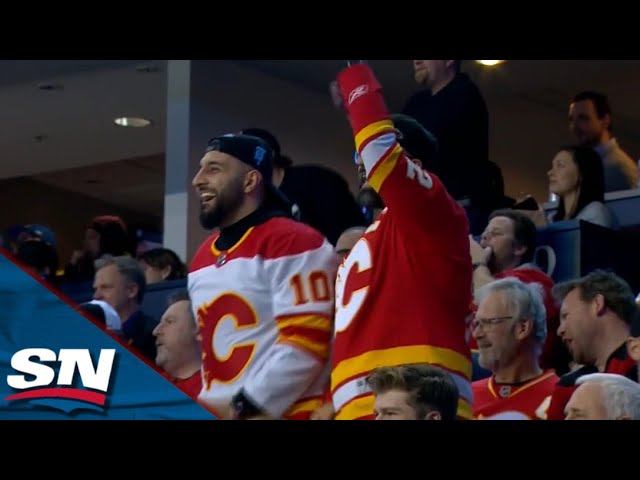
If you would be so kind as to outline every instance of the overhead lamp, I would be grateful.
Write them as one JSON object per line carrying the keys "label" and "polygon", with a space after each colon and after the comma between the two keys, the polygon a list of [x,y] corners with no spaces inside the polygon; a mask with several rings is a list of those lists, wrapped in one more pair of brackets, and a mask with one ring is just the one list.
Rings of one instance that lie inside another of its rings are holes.
{"label": "overhead lamp", "polygon": [[137,128],[149,126],[152,122],[150,120],[138,117],[119,117],[113,121],[118,125],[124,127],[132,127]]}
{"label": "overhead lamp", "polygon": [[500,64],[506,61],[507,60],[475,60],[482,65],[487,66],[495,66]]}

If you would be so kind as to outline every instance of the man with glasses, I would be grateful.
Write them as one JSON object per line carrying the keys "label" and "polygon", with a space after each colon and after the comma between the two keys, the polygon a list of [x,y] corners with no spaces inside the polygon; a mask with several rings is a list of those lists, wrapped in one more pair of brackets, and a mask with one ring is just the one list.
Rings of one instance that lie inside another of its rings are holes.
{"label": "man with glasses", "polygon": [[545,318],[545,310],[540,287],[535,284],[527,284],[515,278],[506,278],[489,283],[476,292],[477,313],[472,323],[472,333],[478,344],[480,366],[493,372],[491,377],[476,381],[472,384],[474,399],[473,409],[475,418],[484,418],[507,412],[518,412],[525,415],[530,419],[544,420],[558,378],[553,370],[543,370],[539,364],[539,357],[545,340],[547,328]]}
{"label": "man with glasses", "polygon": [[[529,217],[520,212],[512,210],[497,210],[490,215],[488,224],[483,232],[479,243],[470,238],[470,249],[473,265],[473,281],[474,291],[478,291],[483,286],[495,280],[509,277],[516,278],[526,283],[538,283],[543,287],[548,335],[540,359],[541,367],[546,368],[553,368],[561,374],[568,372],[569,356],[556,333],[559,324],[558,309],[551,294],[554,284],[553,280],[534,263],[534,254],[536,247],[536,227]],[[477,351],[477,345],[472,336],[470,346],[475,355]],[[483,372],[478,372],[474,379],[482,378]]]}

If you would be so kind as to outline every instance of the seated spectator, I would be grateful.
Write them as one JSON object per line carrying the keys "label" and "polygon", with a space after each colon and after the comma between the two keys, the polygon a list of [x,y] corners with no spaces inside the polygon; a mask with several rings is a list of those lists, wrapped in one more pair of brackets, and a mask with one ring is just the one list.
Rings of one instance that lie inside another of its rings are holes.
{"label": "seated spectator", "polygon": [[364,234],[366,230],[366,227],[357,226],[355,227],[351,227],[347,229],[341,234],[336,243],[335,250],[338,255],[343,259],[346,258],[351,250],[357,242]]}
{"label": "seated spectator", "polygon": [[143,272],[135,259],[127,256],[112,257],[108,254],[95,261],[94,299],[104,301],[113,307],[122,321],[122,335],[133,348],[152,362],[155,360],[157,354],[153,332],[158,322],[149,316],[144,314],[140,308],[143,300],[146,284]]}
{"label": "seated spectator", "polygon": [[531,419],[545,420],[550,398],[558,378],[553,370],[540,368],[539,358],[543,348],[547,330],[545,310],[541,286],[534,283],[527,284],[516,278],[505,278],[487,284],[476,292],[477,313],[472,324],[472,333],[478,344],[480,365],[492,372],[491,377],[473,382],[473,411],[476,418],[487,417],[506,412],[519,412]]}
{"label": "seated spectator", "polygon": [[617,227],[617,221],[604,203],[604,174],[601,160],[595,151],[586,147],[564,147],[554,158],[552,168],[549,172],[549,190],[560,198],[558,209],[552,220],[557,221],[572,219],[585,220],[606,227],[612,228]]}
{"label": "seated spectator", "polygon": [[640,420],[640,384],[633,381],[621,375],[604,373],[595,373],[580,377],[575,383],[579,386],[573,393],[565,409],[566,420]]}
{"label": "seated spectator", "polygon": [[51,228],[44,225],[38,224],[30,224],[25,226],[30,235],[29,238],[34,239],[38,239],[49,245],[56,250],[57,247],[57,242],[56,237],[54,233]]}
{"label": "seated spectator", "polygon": [[186,278],[187,272],[187,267],[181,260],[176,253],[169,249],[163,248],[155,248],[142,253],[138,258],[140,265],[144,272],[147,285],[164,281],[174,280]]}
{"label": "seated spectator", "polygon": [[15,225],[5,229],[7,230],[3,233],[4,241],[4,248],[10,253],[14,255],[17,254],[19,243],[32,237],[33,233],[24,225]]}
{"label": "seated spectator", "polygon": [[[36,224],[15,226],[7,231],[5,242],[5,247],[9,252],[18,257],[18,260],[24,265],[31,268],[43,279],[51,283],[55,281],[59,263],[56,236],[50,228],[44,225]],[[25,242],[29,243],[21,249],[21,247]]]}
{"label": "seated spectator", "polygon": [[24,266],[32,270],[38,277],[47,282],[52,284],[56,282],[56,273],[58,266],[58,256],[54,247],[39,238],[31,238],[17,243],[17,251],[15,255],[16,259]]}
{"label": "seated spectator", "polygon": [[128,229],[123,220],[116,216],[105,215],[96,217],[85,227],[84,245],[82,249],[74,251],[68,264],[66,265],[63,280],[69,282],[75,282],[90,281],[95,275],[94,261],[104,255],[120,256],[120,255],[131,255],[131,248]]}
{"label": "seated spectator", "polygon": [[201,351],[197,325],[192,314],[189,296],[186,291],[179,291],[171,296],[168,301],[168,306],[159,323],[153,331],[157,350],[157,355],[155,359],[156,364],[174,384],[196,401],[202,387],[201,370]]}
{"label": "seated spectator", "polygon": [[633,294],[628,284],[614,273],[596,270],[581,278],[557,284],[552,292],[561,305],[558,334],[566,344],[574,360],[580,367],[573,371],[562,376],[553,393],[548,412],[548,418],[554,420],[564,419],[565,407],[576,388],[578,378],[591,373],[613,373],[623,375],[635,381],[638,377],[636,362],[630,357],[627,348],[627,341],[631,331],[630,326],[637,311]]}
{"label": "seated spectator", "polygon": [[618,228],[618,222],[604,202],[604,176],[602,162],[596,151],[588,147],[578,146],[568,146],[561,149],[553,160],[551,169],[548,173],[550,192],[558,196],[558,207],[556,213],[547,218],[541,206],[537,211],[527,212],[538,226],[545,226],[553,222],[569,220],[584,220],[608,228]]}
{"label": "seated spectator", "polygon": [[578,93],[569,105],[569,129],[580,145],[595,149],[601,158],[603,165],[605,193],[636,188],[638,180],[637,167],[634,161],[619,145],[613,134],[612,108],[607,96],[601,93],[589,91]]}
{"label": "seated spectator", "polygon": [[[473,264],[473,282],[474,292],[496,279],[516,278],[526,283],[537,283],[543,287],[547,330],[547,336],[540,360],[542,369],[554,368],[558,374],[567,373],[570,357],[556,333],[558,325],[558,309],[550,292],[555,282],[533,262],[536,245],[536,227],[532,220],[520,211],[506,209],[494,211],[489,217],[489,222],[481,236],[480,244],[471,237],[470,242],[471,257]],[[472,351],[477,351],[477,345],[472,335],[470,345]],[[478,379],[482,372],[477,372],[473,379]]]}
{"label": "seated spectator", "polygon": [[375,398],[375,410],[376,420],[455,420],[457,416],[459,393],[457,386],[451,376],[442,369],[426,364],[414,364],[395,367],[383,367],[373,371],[367,378],[367,383],[372,390]]}

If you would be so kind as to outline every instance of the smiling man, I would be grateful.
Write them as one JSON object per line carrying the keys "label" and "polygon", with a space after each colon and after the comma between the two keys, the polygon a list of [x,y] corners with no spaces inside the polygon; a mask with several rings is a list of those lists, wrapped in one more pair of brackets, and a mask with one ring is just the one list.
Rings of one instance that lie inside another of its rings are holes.
{"label": "smiling man", "polygon": [[197,320],[203,348],[203,387],[199,400],[225,419],[273,418],[306,419],[320,404],[328,382],[327,369],[333,323],[333,287],[338,260],[331,244],[315,229],[289,218],[290,204],[272,183],[273,150],[264,140],[253,136],[230,134],[210,140],[193,183],[201,202],[200,222],[205,229],[221,229],[203,243],[191,262],[188,283],[194,316]]}
{"label": "smiling man", "polygon": [[476,418],[490,417],[507,412],[518,412],[533,420],[545,420],[552,393],[558,379],[552,369],[543,370],[538,363],[546,337],[546,319],[541,287],[534,283],[525,283],[516,278],[505,278],[487,284],[476,293],[478,308],[472,327],[472,332],[479,348],[479,364],[492,372],[491,377],[476,381],[472,384],[474,399],[473,411]]}
{"label": "smiling man", "polygon": [[575,362],[582,367],[561,377],[553,393],[548,412],[548,418],[554,420],[564,419],[566,406],[576,388],[577,380],[582,376],[593,373],[608,373],[619,374],[636,381],[637,377],[637,365],[627,352],[627,341],[630,335],[632,322],[637,309],[631,288],[622,278],[608,271],[596,270],[584,277],[558,284],[553,289],[554,296],[561,302],[559,335],[565,343]]}

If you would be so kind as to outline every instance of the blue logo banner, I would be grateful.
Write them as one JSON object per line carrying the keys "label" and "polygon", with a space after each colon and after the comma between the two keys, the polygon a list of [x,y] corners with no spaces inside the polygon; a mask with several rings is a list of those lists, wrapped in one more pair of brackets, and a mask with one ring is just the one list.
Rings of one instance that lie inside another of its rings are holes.
{"label": "blue logo banner", "polygon": [[0,253],[0,419],[64,420],[75,419],[135,420],[154,419],[214,420],[213,416],[165,378],[36,280]]}

